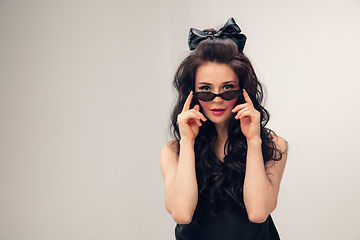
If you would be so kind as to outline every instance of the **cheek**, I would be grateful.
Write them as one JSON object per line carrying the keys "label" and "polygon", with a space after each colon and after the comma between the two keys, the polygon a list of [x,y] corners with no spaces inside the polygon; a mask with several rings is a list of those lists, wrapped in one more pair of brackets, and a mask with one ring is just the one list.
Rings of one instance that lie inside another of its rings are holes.
{"label": "cheek", "polygon": [[237,99],[233,99],[235,100],[227,101],[227,105],[230,109],[231,108],[235,107],[235,105],[237,101]]}
{"label": "cheek", "polygon": [[[229,108],[233,109],[231,108],[235,107],[235,105],[237,101],[237,99],[233,99],[235,100],[228,101],[224,101],[225,103],[224,102],[225,107]],[[204,102],[200,100],[199,101],[200,105],[203,109],[207,109],[210,108],[212,103],[210,102]]]}
{"label": "cheek", "polygon": [[200,105],[203,109],[207,109],[209,106],[211,102],[204,102],[200,100],[199,101]]}

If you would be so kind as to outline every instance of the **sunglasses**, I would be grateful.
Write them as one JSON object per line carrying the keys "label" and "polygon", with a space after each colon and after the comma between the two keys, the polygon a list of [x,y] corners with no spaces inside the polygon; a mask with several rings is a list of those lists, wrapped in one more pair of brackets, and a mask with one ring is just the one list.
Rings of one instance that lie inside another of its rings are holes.
{"label": "sunglasses", "polygon": [[234,100],[240,96],[241,92],[240,90],[230,90],[219,94],[215,94],[211,92],[194,92],[194,96],[199,100],[206,102],[210,102],[211,101],[216,97],[218,96],[222,98],[223,100],[228,101]]}

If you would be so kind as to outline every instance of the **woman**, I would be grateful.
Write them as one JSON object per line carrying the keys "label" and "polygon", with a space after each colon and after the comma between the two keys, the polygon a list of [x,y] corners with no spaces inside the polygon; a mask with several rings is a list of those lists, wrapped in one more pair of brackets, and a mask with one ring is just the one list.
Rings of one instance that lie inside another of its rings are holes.
{"label": "woman", "polygon": [[194,29],[190,29],[189,46],[192,51],[179,66],[173,84],[178,93],[178,98],[172,114],[172,129],[175,140],[164,145],[161,154],[161,167],[165,184],[165,206],[177,224],[175,231],[176,239],[181,240],[242,239],[246,240],[261,239],[280,239],[270,214],[275,209],[281,180],[286,162],[287,143],[266,127],[270,115],[261,104],[263,99],[263,91],[249,60],[242,52],[246,38],[231,17],[219,33],[213,29],[201,31]]}

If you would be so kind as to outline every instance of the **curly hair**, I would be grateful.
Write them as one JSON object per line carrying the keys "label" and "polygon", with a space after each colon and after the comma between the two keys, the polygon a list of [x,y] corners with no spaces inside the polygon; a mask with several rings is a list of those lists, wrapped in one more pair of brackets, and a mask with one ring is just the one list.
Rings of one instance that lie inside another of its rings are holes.
{"label": "curly hair", "polygon": [[[225,157],[223,161],[219,160],[214,151],[217,138],[217,132],[214,123],[209,120],[203,123],[195,140],[195,164],[197,181],[199,194],[198,203],[194,214],[193,221],[201,215],[206,216],[218,216],[224,209],[224,203],[233,205],[241,211],[246,213],[243,198],[243,185],[245,176],[247,149],[247,141],[240,128],[239,120],[234,118],[236,114],[234,112],[228,126],[228,138],[225,144],[224,149]],[[263,102],[263,88],[258,80],[250,61],[242,52],[238,52],[237,46],[232,40],[225,38],[209,38],[200,43],[195,50],[190,53],[181,63],[174,77],[173,86],[177,93],[177,98],[172,112],[170,129],[175,141],[173,141],[179,155],[180,148],[180,134],[177,122],[177,117],[181,112],[184,104],[190,92],[195,90],[195,80],[197,69],[201,66],[207,63],[213,63],[226,64],[230,66],[239,79],[240,89],[244,88],[248,92],[255,109],[261,113],[261,126],[262,151],[264,163],[271,160],[277,161],[281,159],[283,154],[276,144],[274,139],[275,133],[271,130],[265,127],[269,120],[269,112],[261,105]],[[195,98],[191,104],[191,109],[197,104],[201,106]],[[236,105],[244,102],[243,97],[239,97],[237,101]],[[203,30],[213,33],[217,33],[214,29]],[[213,207],[207,206],[206,202],[210,202]]]}

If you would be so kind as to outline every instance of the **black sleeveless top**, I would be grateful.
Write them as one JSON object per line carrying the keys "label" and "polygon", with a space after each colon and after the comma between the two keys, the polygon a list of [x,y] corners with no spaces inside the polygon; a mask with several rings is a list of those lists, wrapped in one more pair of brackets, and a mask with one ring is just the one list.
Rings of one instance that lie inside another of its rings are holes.
{"label": "black sleeveless top", "polygon": [[270,214],[264,223],[251,223],[246,214],[242,213],[231,207],[227,207],[219,217],[215,218],[211,218],[203,217],[198,219],[199,224],[191,222],[190,224],[176,224],[175,233],[176,240],[279,240],[280,238]]}

